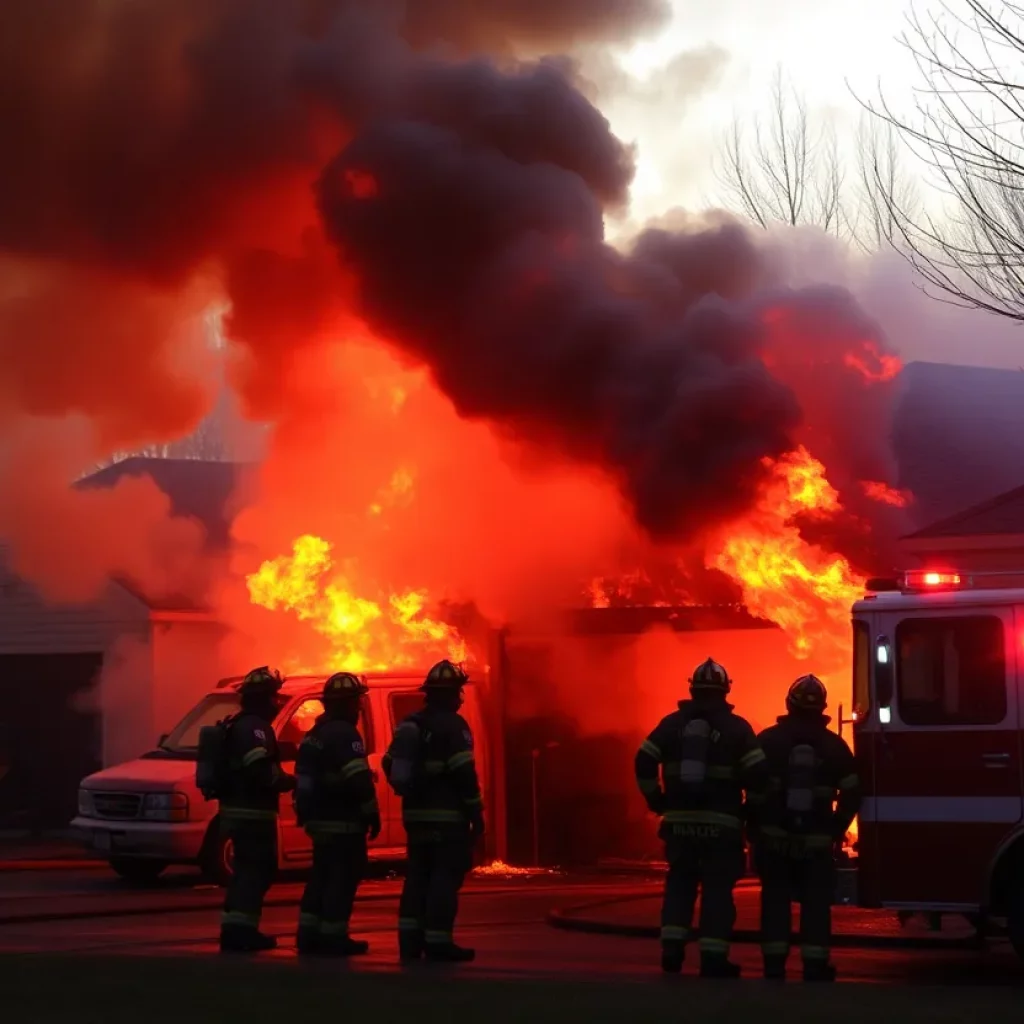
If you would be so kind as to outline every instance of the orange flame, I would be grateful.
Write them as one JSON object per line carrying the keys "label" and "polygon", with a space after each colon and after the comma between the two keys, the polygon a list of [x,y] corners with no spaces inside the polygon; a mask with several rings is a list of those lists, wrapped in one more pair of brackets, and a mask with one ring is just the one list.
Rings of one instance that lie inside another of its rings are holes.
{"label": "orange flame", "polygon": [[484,865],[477,866],[473,871],[474,875],[480,877],[496,877],[501,878],[528,877],[557,874],[555,870],[546,868],[534,867],[520,867],[509,864],[499,859]]}
{"label": "orange flame", "polygon": [[[672,602],[660,597],[647,596],[645,592],[650,590],[652,581],[644,569],[638,568],[618,575],[614,578],[596,577],[590,581],[585,590],[590,599],[590,606],[594,608],[607,608],[612,606],[613,602],[620,604],[642,604],[651,607],[669,607]],[[686,603],[691,598],[676,586],[671,596],[678,604]]]}
{"label": "orange flame", "polygon": [[610,607],[610,599],[605,581],[600,578],[596,578],[589,583],[588,592],[591,598],[591,606],[595,608],[606,608]]}
{"label": "orange flame", "polygon": [[421,666],[425,659],[439,655],[461,663],[468,657],[465,642],[454,628],[425,614],[429,598],[424,591],[410,590],[371,599],[357,594],[343,573],[335,571],[331,544],[319,537],[305,534],[294,541],[292,554],[263,562],[259,569],[245,578],[251,602],[272,611],[290,611],[330,641],[332,650],[326,665],[312,666],[287,665],[288,672],[324,669],[354,671],[383,670],[406,666]]}
{"label": "orange flame", "polygon": [[830,516],[840,510],[838,494],[826,478],[823,465],[801,447],[777,460],[765,460],[771,471],[771,479],[751,513],[723,528],[707,548],[706,563],[732,577],[741,587],[745,605],[751,613],[776,623],[787,633],[794,656],[814,660],[813,670],[824,679],[830,676],[848,688],[850,663],[849,620],[851,604],[862,596],[865,580],[855,573],[846,559],[805,541],[793,521],[797,515]]}
{"label": "orange flame", "polygon": [[322,703],[310,700],[303,700],[292,714],[291,722],[303,735],[311,730],[322,710]]}
{"label": "orange flame", "polygon": [[414,482],[414,476],[411,471],[404,469],[399,469],[393,475],[387,487],[383,489],[377,501],[370,505],[368,510],[370,515],[379,516],[384,512],[385,508],[402,504],[407,504],[411,501]]}
{"label": "orange flame", "polygon": [[911,499],[911,494],[889,487],[886,483],[875,481],[863,481],[861,485],[866,496],[872,500],[899,508],[906,508]]}
{"label": "orange flame", "polygon": [[897,356],[883,353],[879,349],[875,342],[867,340],[862,343],[863,355],[855,351],[847,352],[843,358],[844,365],[861,373],[868,382],[877,383],[893,380],[900,372],[902,368],[901,360]]}

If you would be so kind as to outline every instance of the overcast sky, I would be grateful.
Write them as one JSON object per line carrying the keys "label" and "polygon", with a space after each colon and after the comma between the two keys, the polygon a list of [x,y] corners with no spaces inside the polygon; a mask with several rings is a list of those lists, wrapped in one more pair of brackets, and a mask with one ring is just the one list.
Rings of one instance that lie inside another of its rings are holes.
{"label": "overcast sky", "polygon": [[[854,132],[861,112],[850,88],[867,99],[882,85],[888,98],[909,104],[916,75],[912,60],[895,38],[906,27],[905,14],[911,5],[901,0],[731,0],[676,0],[676,21],[660,38],[639,45],[621,61],[639,79],[632,90],[601,101],[619,134],[638,141],[643,159],[633,201],[639,213],[655,213],[675,203],[698,206],[714,185],[707,156],[736,113],[766,113],[766,98],[778,65],[817,113],[833,117],[839,127]],[[919,14],[940,8],[940,0],[914,0]]]}

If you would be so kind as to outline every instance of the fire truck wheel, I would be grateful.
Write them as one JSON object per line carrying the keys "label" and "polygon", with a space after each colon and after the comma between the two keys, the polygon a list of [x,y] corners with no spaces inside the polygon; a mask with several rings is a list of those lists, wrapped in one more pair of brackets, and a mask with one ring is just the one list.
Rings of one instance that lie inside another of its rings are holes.
{"label": "fire truck wheel", "polygon": [[204,879],[222,887],[226,886],[233,876],[233,847],[230,839],[221,834],[218,821],[214,819],[210,826],[199,859],[199,866]]}

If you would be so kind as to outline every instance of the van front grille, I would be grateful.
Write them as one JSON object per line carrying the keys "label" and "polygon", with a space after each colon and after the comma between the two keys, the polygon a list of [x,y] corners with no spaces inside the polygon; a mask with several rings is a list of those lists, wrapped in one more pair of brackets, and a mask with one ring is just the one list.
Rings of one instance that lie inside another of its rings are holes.
{"label": "van front grille", "polygon": [[125,793],[93,792],[93,801],[96,817],[101,818],[123,820],[135,819],[139,817],[142,800],[141,796],[137,794]]}

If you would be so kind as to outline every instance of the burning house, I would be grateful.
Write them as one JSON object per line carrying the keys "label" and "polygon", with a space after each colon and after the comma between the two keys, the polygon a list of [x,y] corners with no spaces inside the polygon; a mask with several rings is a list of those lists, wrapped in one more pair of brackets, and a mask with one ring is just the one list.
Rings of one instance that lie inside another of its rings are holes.
{"label": "burning house", "polygon": [[[445,653],[487,665],[489,624],[506,626],[509,803],[518,817],[530,800],[514,793],[529,762],[548,792],[581,809],[609,797],[630,821],[629,794],[586,787],[587,748],[610,736],[622,752],[679,695],[691,662],[714,652],[735,669],[739,710],[766,721],[786,676],[811,665],[841,698],[849,677],[848,609],[869,574],[892,563],[929,486],[888,443],[901,362],[892,344],[842,287],[793,287],[767,237],[726,216],[645,230],[620,248],[606,242],[605,221],[627,209],[636,161],[564,61],[528,59],[591,40],[623,39],[657,22],[662,3],[572,4],[538,20],[533,5],[392,3],[387,0],[70,4],[7,0],[0,8],[0,107],[10,157],[0,164],[1,369],[0,526],[12,573],[1,596],[3,658],[78,657],[78,662],[8,661],[5,692],[31,693],[32,724],[6,743],[36,736],[56,699],[68,707],[60,800],[87,769],[149,743],[206,679],[270,660],[289,672],[408,667]],[[216,382],[227,381],[247,420],[267,424],[266,447],[245,500],[227,507],[226,468],[116,466],[83,488],[68,484],[104,454],[189,434],[212,405]],[[30,793],[53,752],[18,749],[3,784]],[[592,839],[609,831],[597,809],[577,830]],[[933,436],[924,447],[951,472]],[[578,855],[555,841],[548,857]],[[623,604],[672,609],[639,615]]]}
{"label": "burning house", "polygon": [[[66,750],[58,776],[42,756],[16,747],[36,726],[4,736],[8,769],[2,805],[5,823],[61,825],[73,808],[76,781],[91,770],[141,752],[221,674],[261,655],[258,637],[276,652],[291,650],[290,672],[345,667],[359,671],[421,664],[434,656],[474,657],[501,681],[505,773],[510,855],[523,861],[536,852],[548,862],[645,853],[653,837],[631,780],[631,759],[638,737],[682,695],[690,667],[711,653],[728,663],[736,678],[736,703],[757,726],[770,722],[788,680],[810,666],[829,679],[837,706],[847,687],[849,609],[863,582],[848,562],[800,533],[800,515],[834,509],[839,499],[814,458],[799,454],[777,464],[774,482],[751,511],[709,539],[696,564],[691,554],[652,558],[643,568],[584,579],[534,613],[499,619],[474,607],[437,601],[424,589],[371,590],[360,583],[352,545],[338,559],[330,542],[310,533],[294,539],[289,553],[263,559],[231,533],[233,519],[245,535],[253,467],[188,460],[127,459],[82,481],[83,489],[107,489],[143,474],[153,479],[177,515],[201,523],[210,557],[244,567],[244,615],[239,611],[237,587],[228,596],[148,595],[136,580],[112,578],[100,599],[72,606],[49,605],[29,583],[9,574],[3,592],[3,686],[35,724],[63,715]],[[979,442],[966,428],[946,438],[964,457],[951,463],[930,444],[930,420],[915,428],[935,381],[958,381],[960,406],[973,395],[992,413],[991,373],[910,364],[896,411],[894,443],[900,482],[919,487],[932,506],[970,486],[955,470],[976,471],[968,447]],[[906,549],[936,555],[1002,558],[1020,538],[982,543],[977,536],[994,536],[990,520],[1020,497],[1015,493],[908,537]],[[416,474],[400,466],[366,510],[366,519],[393,536],[396,528],[414,536]],[[1006,435],[1003,451],[1012,452],[1013,418],[986,430],[988,440]],[[951,540],[979,515],[988,517],[969,542]],[[1019,375],[997,374],[1009,395]],[[962,380],[974,376],[980,390],[964,389]],[[493,643],[495,624],[503,626],[498,646]]]}

